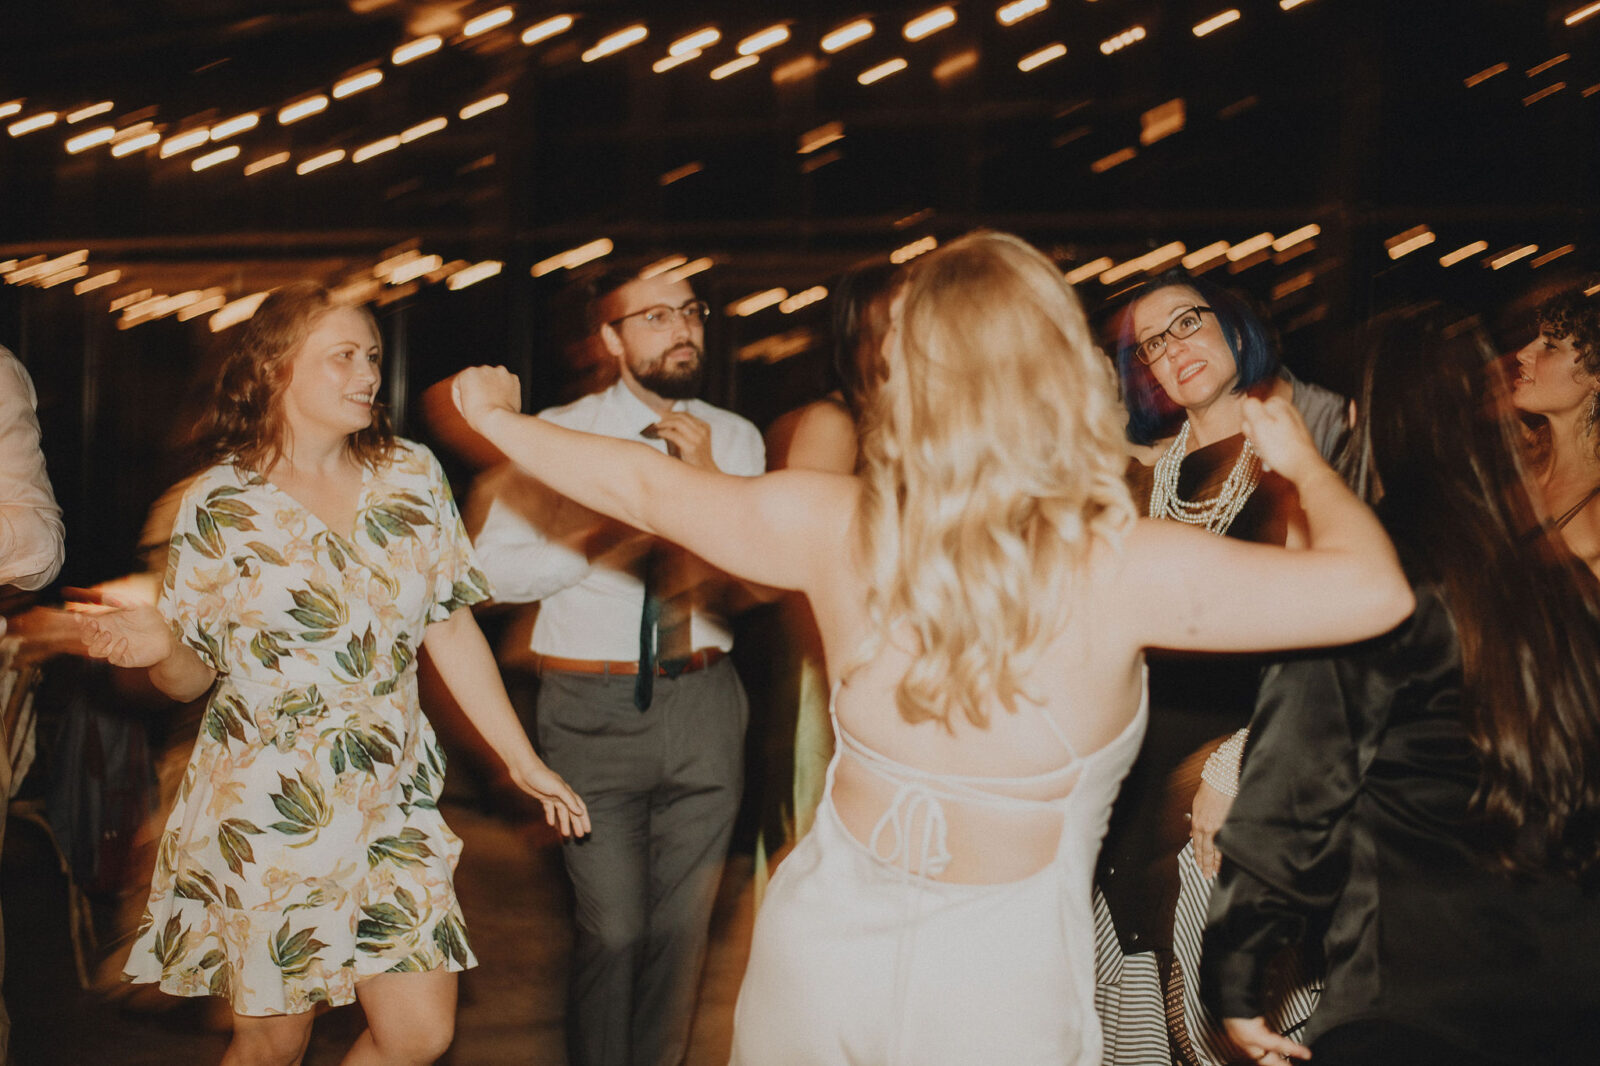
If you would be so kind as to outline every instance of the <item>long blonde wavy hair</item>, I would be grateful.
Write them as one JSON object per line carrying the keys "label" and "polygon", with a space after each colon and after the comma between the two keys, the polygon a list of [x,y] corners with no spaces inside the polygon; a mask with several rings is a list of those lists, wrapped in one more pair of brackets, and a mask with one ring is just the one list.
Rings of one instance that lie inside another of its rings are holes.
{"label": "long blonde wavy hair", "polygon": [[1125,483],[1124,413],[1116,397],[1111,365],[1096,347],[1080,303],[1054,264],[1027,243],[1009,234],[977,231],[914,261],[902,283],[895,330],[886,346],[889,376],[864,428],[861,544],[869,578],[867,604],[873,635],[862,657],[874,655],[893,631],[912,634],[918,652],[897,690],[898,712],[911,723],[933,719],[950,729],[957,710],[980,728],[988,727],[987,703],[996,698],[1008,712],[1025,692],[1022,681],[1064,622],[1070,581],[1097,537],[1118,545],[1135,514]]}

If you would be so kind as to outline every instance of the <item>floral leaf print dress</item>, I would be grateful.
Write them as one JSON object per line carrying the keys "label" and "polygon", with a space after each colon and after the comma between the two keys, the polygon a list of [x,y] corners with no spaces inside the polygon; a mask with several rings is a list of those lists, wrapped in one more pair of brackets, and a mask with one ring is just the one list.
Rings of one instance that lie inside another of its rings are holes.
{"label": "floral leaf print dress", "polygon": [[387,464],[366,472],[354,530],[332,531],[293,498],[256,474],[224,462],[200,474],[184,495],[171,543],[161,608],[177,635],[219,673],[178,798],[160,843],[149,903],[125,968],[127,980],[158,985],[171,995],[222,995],[243,1015],[284,1014],[353,1001],[356,981],[378,973],[475,966],[451,879],[462,847],[437,810],[445,760],[418,700],[415,660],[426,626],[489,596],[441,468],[427,448],[401,440]]}

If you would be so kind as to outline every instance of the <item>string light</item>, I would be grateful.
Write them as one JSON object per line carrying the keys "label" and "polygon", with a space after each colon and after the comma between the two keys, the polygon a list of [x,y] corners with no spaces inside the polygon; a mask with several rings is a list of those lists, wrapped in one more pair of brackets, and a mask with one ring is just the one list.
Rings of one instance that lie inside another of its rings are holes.
{"label": "string light", "polygon": [[904,39],[914,42],[921,40],[954,24],[957,20],[956,10],[949,5],[928,11],[907,22],[903,30]]}
{"label": "string light", "polygon": [[648,35],[648,29],[640,23],[605,37],[580,55],[581,60],[586,63],[610,56],[645,40]]}
{"label": "string light", "polygon": [[404,65],[437,51],[442,47],[442,40],[438,34],[431,34],[414,40],[400,46],[391,53],[391,62],[397,66]]}
{"label": "string light", "polygon": [[997,21],[1004,26],[1011,26],[1024,19],[1048,9],[1049,0],[1016,0],[999,7],[996,12]]}
{"label": "string light", "polygon": [[819,45],[823,51],[830,54],[835,53],[851,45],[865,40],[872,36],[875,31],[873,23],[866,19],[858,19],[837,28],[823,37]]}
{"label": "string light", "polygon": [[570,15],[561,15],[544,20],[525,29],[520,36],[521,42],[525,45],[532,45],[551,38],[570,29],[574,22],[574,17]]}
{"label": "string light", "polygon": [[1019,70],[1026,72],[1030,72],[1047,63],[1065,56],[1068,50],[1064,44],[1057,42],[1047,46],[1021,58],[1017,63]]}
{"label": "string light", "polygon": [[374,68],[347,77],[334,84],[331,91],[332,96],[336,99],[343,99],[354,94],[373,87],[381,83],[384,76],[381,70]]}
{"label": "string light", "polygon": [[869,68],[858,75],[857,81],[863,85],[870,85],[874,83],[906,69],[908,64],[904,58],[894,58]]}
{"label": "string light", "polygon": [[1191,30],[1196,37],[1203,37],[1234,22],[1238,21],[1242,16],[1238,9],[1229,9],[1211,17],[1194,26]]}
{"label": "string light", "polygon": [[504,6],[475,17],[464,24],[462,31],[463,37],[469,39],[505,25],[513,20],[515,12],[511,6]]}

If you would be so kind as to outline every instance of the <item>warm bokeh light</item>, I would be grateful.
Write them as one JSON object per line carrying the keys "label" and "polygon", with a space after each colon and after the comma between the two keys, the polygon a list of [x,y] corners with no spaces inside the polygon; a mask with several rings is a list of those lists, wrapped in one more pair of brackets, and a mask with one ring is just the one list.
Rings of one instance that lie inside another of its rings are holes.
{"label": "warm bokeh light", "polygon": [[1203,37],[1239,20],[1242,16],[1238,9],[1230,9],[1219,13],[1195,25],[1191,30],[1196,37]]}
{"label": "warm bokeh light", "polygon": [[382,82],[384,76],[381,70],[374,68],[351,75],[335,83],[330,91],[334,99],[342,99],[362,91],[376,86]]}
{"label": "warm bokeh light", "polygon": [[17,99],[0,104],[0,119],[8,118],[21,112],[23,104],[23,100]]}
{"label": "warm bokeh light", "polygon": [[231,145],[205,154],[194,159],[191,164],[192,171],[199,172],[204,170],[239,157],[241,150],[238,145]]}
{"label": "warm bokeh light", "polygon": [[1564,17],[1564,25],[1569,26],[1574,25],[1600,12],[1600,2],[1595,2],[1574,10]]}
{"label": "warm bokeh light", "polygon": [[447,279],[447,287],[454,292],[502,273],[504,262],[497,260],[484,260],[453,272]]}
{"label": "warm bokeh light", "polygon": [[404,130],[398,135],[402,144],[407,144],[445,129],[448,121],[443,117],[436,117]]}
{"label": "warm bokeh light", "polygon": [[1143,25],[1136,25],[1124,31],[1101,42],[1099,48],[1102,54],[1110,55],[1144,39],[1147,35]]}
{"label": "warm bokeh light", "polygon": [[1088,280],[1099,276],[1114,266],[1114,262],[1111,258],[1102,256],[1066,272],[1065,279],[1070,285],[1078,285]]}
{"label": "warm bokeh light", "polygon": [[219,142],[230,137],[257,127],[259,123],[259,115],[253,111],[222,122],[212,127],[209,132],[210,139],[215,142]]}
{"label": "warm bokeh light", "polygon": [[464,38],[472,38],[510,23],[516,13],[512,6],[504,6],[484,13],[469,20],[463,25],[462,34]]}
{"label": "warm bokeh light", "polygon": [[745,38],[738,43],[736,50],[740,55],[756,55],[786,42],[790,37],[790,30],[786,24],[777,24]]}
{"label": "warm bokeh light", "polygon": [[828,291],[826,287],[817,285],[791,295],[779,303],[778,308],[781,314],[790,314],[826,298]]}
{"label": "warm bokeh light", "polygon": [[92,147],[111,142],[115,136],[116,130],[109,125],[91,130],[68,139],[65,143],[65,149],[70,154],[78,154]]}
{"label": "warm bokeh light", "polygon": [[585,244],[565,251],[534,264],[531,270],[532,277],[542,277],[559,269],[570,269],[610,254],[614,246],[610,238],[599,238]]}
{"label": "warm bokeh light", "polygon": [[729,316],[748,317],[766,309],[777,305],[789,297],[785,288],[775,287],[750,294],[728,305],[726,312]]}
{"label": "warm bokeh light", "polygon": [[1277,252],[1285,251],[1321,234],[1321,228],[1318,224],[1312,223],[1299,228],[1274,240],[1272,244],[1273,250]]}
{"label": "warm bokeh light", "polygon": [[210,138],[210,131],[206,126],[186,131],[168,138],[162,143],[159,154],[163,159],[200,146],[209,142]]}
{"label": "warm bokeh light", "polygon": [[1385,248],[1391,260],[1397,260],[1436,241],[1436,236],[1426,225],[1420,225],[1388,238],[1385,242]]}
{"label": "warm bokeh light", "polygon": [[551,38],[570,29],[575,22],[573,15],[561,15],[546,19],[525,29],[520,36],[521,42],[525,45],[532,45]]}
{"label": "warm bokeh light", "polygon": [[798,154],[809,154],[818,150],[843,138],[845,134],[842,122],[833,121],[805,132],[799,136]]}
{"label": "warm bokeh light", "polygon": [[639,43],[647,38],[648,30],[643,24],[636,24],[603,38],[593,46],[581,54],[581,60],[586,63],[610,56]]}
{"label": "warm bokeh light", "polygon": [[396,149],[401,145],[401,139],[399,135],[391,135],[358,148],[351,153],[351,161],[358,164],[374,157]]}
{"label": "warm bokeh light", "polygon": [[1054,60],[1064,57],[1067,53],[1067,46],[1057,41],[1017,60],[1017,68],[1024,72],[1030,72]]}
{"label": "warm bokeh light", "polygon": [[723,64],[713,69],[710,73],[710,79],[720,81],[740,71],[756,65],[760,61],[757,55],[747,55]]}
{"label": "warm bokeh light", "polygon": [[688,263],[687,257],[680,255],[672,255],[656,261],[648,265],[640,271],[638,276],[642,279],[648,279],[665,273],[683,266]]}
{"label": "warm bokeh light", "polygon": [[7,128],[8,133],[14,138],[47,128],[57,121],[57,113],[53,111],[45,111],[10,124]]}
{"label": "warm bokeh light", "polygon": [[1226,253],[1227,259],[1231,262],[1238,262],[1270,248],[1275,236],[1269,232],[1263,232],[1230,247]]}
{"label": "warm bokeh light", "polygon": [[1230,249],[1229,242],[1220,240],[1188,253],[1181,261],[1184,268],[1192,272],[1197,272],[1207,265],[1224,259]]}
{"label": "warm bokeh light", "polygon": [[682,280],[710,269],[714,264],[714,260],[709,257],[701,257],[677,267],[667,270],[662,276],[668,280],[674,282]]}
{"label": "warm bokeh light", "polygon": [[843,25],[828,33],[821,39],[820,46],[823,51],[830,54],[837,52],[853,44],[863,41],[872,36],[875,31],[874,23],[866,19],[858,19]]}
{"label": "warm bokeh light", "polygon": [[303,176],[336,164],[346,159],[346,152],[342,149],[332,149],[305,160],[296,166],[296,173]]}
{"label": "warm bokeh light", "polygon": [[891,264],[902,264],[921,255],[934,250],[938,244],[937,239],[930,235],[918,239],[891,251],[889,257]]}
{"label": "warm bokeh light", "polygon": [[863,85],[869,85],[906,69],[908,64],[904,58],[894,58],[869,68],[858,75],[857,81]]}
{"label": "warm bokeh light", "polygon": [[928,11],[908,21],[902,31],[906,40],[915,42],[921,40],[954,24],[957,20],[957,14],[953,6],[945,6]]}
{"label": "warm bokeh light", "polygon": [[391,54],[391,62],[398,67],[438,51],[442,46],[442,40],[438,34],[430,34],[397,47]]}
{"label": "warm bokeh light", "polygon": [[503,92],[499,92],[473,102],[461,108],[458,114],[461,120],[468,120],[509,103],[509,95]]}
{"label": "warm bokeh light", "polygon": [[73,290],[75,294],[82,295],[94,290],[114,284],[121,280],[121,271],[114,269],[84,279],[75,284]]}
{"label": "warm bokeh light", "polygon": [[319,94],[307,97],[285,106],[278,113],[277,117],[280,125],[288,125],[307,117],[324,111],[330,106],[327,96]]}
{"label": "warm bokeh light", "polygon": [[1049,0],[1015,0],[998,8],[996,12],[997,21],[1002,25],[1011,26],[1022,20],[1046,10],[1049,6]]}
{"label": "warm bokeh light", "polygon": [[[114,103],[110,101],[104,101],[72,111],[66,115],[65,121],[69,125],[75,124],[96,116],[110,112],[114,107]],[[1,113],[0,117],[5,117]]]}
{"label": "warm bokeh light", "polygon": [[1511,249],[1492,259],[1489,263],[1490,268],[1497,271],[1511,264],[1534,254],[1538,251],[1538,244],[1529,244]]}
{"label": "warm bokeh light", "polygon": [[266,156],[254,161],[246,166],[243,171],[246,176],[251,176],[255,174],[288,162],[291,157],[289,152],[283,151]]}
{"label": "warm bokeh light", "polygon": [[652,64],[652,71],[656,73],[663,73],[700,57],[702,53],[698,49],[684,52],[670,54],[659,59]]}
{"label": "warm bokeh light", "polygon": [[1457,264],[1473,256],[1488,251],[1489,245],[1487,241],[1479,240],[1462,246],[1451,252],[1439,258],[1439,265],[1447,268]]}
{"label": "warm bokeh light", "polygon": [[668,55],[677,56],[692,53],[696,55],[719,42],[721,38],[721,32],[713,27],[708,27],[678,39],[668,46]]}

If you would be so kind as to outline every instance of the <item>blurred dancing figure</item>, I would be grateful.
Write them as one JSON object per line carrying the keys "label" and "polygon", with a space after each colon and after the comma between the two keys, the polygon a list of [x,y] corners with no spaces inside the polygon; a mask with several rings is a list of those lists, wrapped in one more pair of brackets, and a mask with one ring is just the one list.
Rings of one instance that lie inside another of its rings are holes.
{"label": "blurred dancing figure", "polygon": [[[1226,1063],[1234,1052],[1217,1019],[1206,1012],[1199,996],[1199,952],[1210,885],[1220,859],[1212,843],[1237,789],[1239,760],[1257,695],[1263,657],[1162,655],[1151,659],[1150,729],[1115,806],[1096,872],[1099,995],[1110,1066],[1141,1066],[1168,1059],[1169,1041],[1181,1062],[1201,1066]],[[1279,362],[1267,327],[1240,298],[1206,280],[1173,270],[1140,289],[1123,313],[1116,357],[1129,410],[1128,435],[1142,453],[1128,468],[1135,508],[1153,519],[1189,524],[1230,539],[1295,547],[1304,542],[1304,529],[1294,485],[1264,466],[1242,429],[1246,398],[1280,397],[1300,410],[1324,459],[1331,460],[1347,434],[1346,401],[1327,390],[1295,379]],[[1298,976],[1275,998],[1276,1020],[1290,1030],[1309,1015],[1316,993]]]}
{"label": "blurred dancing figure", "polygon": [[[49,480],[41,447],[34,386],[25,369],[9,350],[0,345],[0,596],[11,586],[27,591],[39,590],[56,578],[64,559],[64,528]],[[8,759],[0,772],[0,823],[16,782]],[[10,1025],[4,1003],[0,1000],[0,1062],[7,1061]],[[0,649],[0,678],[11,666],[12,655]],[[4,936],[0,928],[0,974],[4,969]],[[6,633],[6,619],[0,614],[0,638]],[[0,741],[11,739],[0,729]],[[0,824],[0,841],[4,840],[4,826]]]}
{"label": "blurred dancing figure", "polygon": [[[728,653],[733,637],[722,616],[728,578],[691,555],[588,509],[588,498],[547,477],[541,465],[535,473],[565,499],[513,468],[499,473],[480,491],[493,496],[475,543],[502,602],[541,602],[530,641],[540,682],[534,725],[540,752],[584,794],[595,823],[591,838],[563,849],[575,893],[577,926],[568,1010],[568,1054],[574,1066],[675,1066],[686,1054],[711,914],[741,797],[748,702]],[[748,420],[695,398],[705,372],[704,325],[710,310],[686,281],[609,272],[582,279],[588,324],[619,372],[612,386],[538,416],[544,422],[640,443],[695,470],[754,476],[765,468],[761,436]],[[592,465],[579,472],[585,480],[610,478],[610,471]]]}
{"label": "blurred dancing figure", "polygon": [[[831,288],[832,368],[838,386],[821,399],[775,419],[767,434],[768,470],[796,468],[848,475],[857,470],[861,426],[884,372],[882,350],[898,267],[886,261],[862,264],[844,273]],[[809,830],[823,791],[825,771],[834,747],[828,713],[829,675],[815,621],[804,597],[794,594],[784,601],[785,666],[778,671],[777,699],[793,701],[794,725],[791,735],[772,738],[775,745],[790,744],[789,759],[773,759],[774,764],[792,764],[792,788],[785,820],[788,840],[796,840]],[[787,716],[779,714],[776,721],[787,724]]]}
{"label": "blurred dancing figure", "polygon": [[1260,990],[1269,964],[1283,947],[1319,935],[1329,961],[1325,992],[1305,1032],[1318,1066],[1460,1066],[1573,1063],[1593,1057],[1593,1020],[1600,1015],[1600,593],[1600,587],[1577,561],[1541,536],[1521,468],[1516,426],[1494,403],[1500,369],[1477,323],[1432,307],[1398,312],[1374,325],[1357,436],[1367,481],[1382,496],[1378,511],[1416,588],[1417,612],[1392,634],[1334,655],[1279,664],[1256,718],[1239,795],[1218,842],[1226,858],[1214,897],[1206,946],[1207,982],[1242,1049],[1269,1066],[1308,1054],[1263,1023]]}
{"label": "blurred dancing figure", "polygon": [[55,578],[64,560],[64,531],[60,508],[55,501],[40,446],[40,427],[35,411],[37,399],[34,387],[24,367],[9,350],[0,345],[0,590],[9,585],[28,591],[40,589]]}
{"label": "blurred dancing figure", "polygon": [[1555,294],[1536,309],[1539,336],[1516,353],[1517,373],[1512,383],[1512,402],[1531,422],[1536,499],[1549,526],[1590,569],[1600,576],[1600,298],[1579,286]]}
{"label": "blurred dancing figure", "polygon": [[1309,517],[1310,551],[1291,552],[1204,535],[1175,523],[1136,522],[1122,477],[1125,450],[1112,380],[1076,298],[1053,263],[1020,240],[992,232],[959,239],[915,261],[896,300],[885,352],[888,371],[867,424],[861,479],[794,469],[741,479],[670,460],[639,444],[572,432],[516,413],[518,383],[501,368],[476,368],[455,379],[464,416],[512,459],[578,502],[683,545],[734,575],[807,593],[830,661],[839,664],[832,705],[838,745],[815,826],[778,870],[758,919],[735,1019],[733,1062],[766,1065],[845,1061],[929,1065],[982,1062],[1100,1063],[1088,883],[1112,798],[1142,736],[1145,646],[1239,649],[1346,641],[1380,632],[1407,614],[1413,601],[1375,520],[1319,457],[1292,407],[1277,400],[1245,406],[1253,447],[1298,489]]}
{"label": "blurred dancing figure", "polygon": [[147,913],[126,964],[126,977],[177,995],[218,995],[232,1002],[235,1031],[223,1063],[298,1063],[309,1040],[314,1007],[360,1001],[369,1023],[345,1062],[426,1063],[442,1055],[452,1036],[458,971],[475,964],[451,881],[461,847],[437,810],[445,762],[417,699],[416,656],[424,647],[466,714],[563,835],[587,831],[584,804],[538,757],[519,726],[488,647],[467,607],[489,596],[438,463],[423,446],[393,437],[379,404],[381,352],[376,323],[364,309],[336,304],[325,288],[303,281],[277,290],[262,303],[225,364],[196,446],[208,466],[190,484],[179,505],[160,606],[125,606],[83,622],[89,651],[122,667],[148,667],[153,684],[176,700],[211,694],[187,774],[161,843]]}

